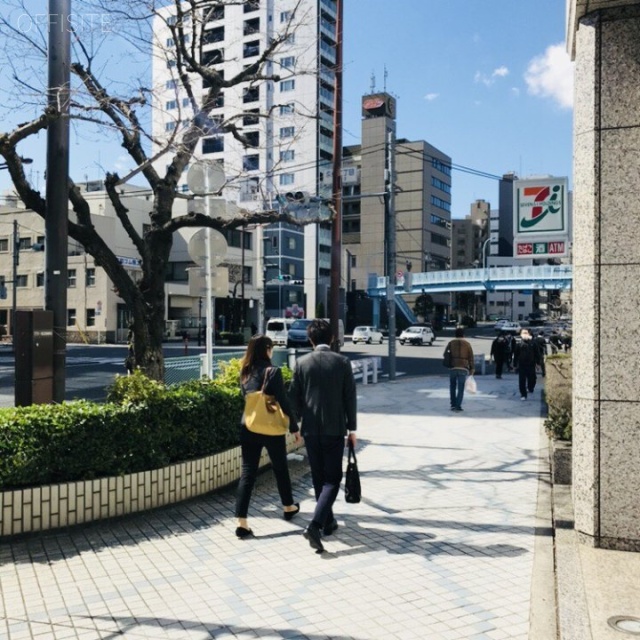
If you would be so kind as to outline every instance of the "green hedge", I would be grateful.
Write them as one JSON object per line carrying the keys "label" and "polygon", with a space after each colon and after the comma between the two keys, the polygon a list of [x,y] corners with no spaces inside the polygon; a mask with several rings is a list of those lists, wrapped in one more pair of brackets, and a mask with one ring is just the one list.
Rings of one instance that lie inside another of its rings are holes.
{"label": "green hedge", "polygon": [[162,385],[147,378],[139,371],[130,376],[117,376],[105,404],[77,401],[55,405],[34,405],[26,407],[0,409],[0,489],[82,480],[147,470],[224,451],[238,445],[238,423],[244,406],[237,381],[240,363],[232,361],[224,366],[220,377],[213,381],[194,381],[165,389]]}
{"label": "green hedge", "polygon": [[572,437],[572,359],[570,354],[556,354],[545,358],[546,368],[545,397],[548,409],[545,425],[548,432],[554,439],[571,441]]}

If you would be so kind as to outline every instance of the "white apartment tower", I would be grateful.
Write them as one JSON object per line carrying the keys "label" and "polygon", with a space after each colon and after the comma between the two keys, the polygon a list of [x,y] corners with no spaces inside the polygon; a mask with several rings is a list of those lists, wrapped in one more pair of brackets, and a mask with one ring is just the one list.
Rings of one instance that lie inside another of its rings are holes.
{"label": "white apartment tower", "polygon": [[[184,27],[185,38],[203,34],[201,61],[220,71],[226,81],[255,61],[274,38],[288,36],[263,68],[263,76],[277,75],[278,79],[258,80],[223,89],[206,124],[207,131],[196,147],[195,157],[221,161],[229,183],[223,195],[245,209],[276,209],[280,197],[295,193],[326,197],[330,195],[321,178],[332,165],[335,66],[336,0],[248,0],[229,4],[213,1],[205,22],[200,12],[200,24]],[[306,302],[310,317],[329,280],[328,262],[322,260],[331,253],[322,247],[330,241],[329,233],[314,226],[301,228],[279,225],[254,232],[252,245],[257,267],[253,270],[256,280],[263,273],[258,264],[265,253],[273,272],[263,276],[266,283],[285,274],[293,281],[304,281],[304,286],[288,285],[281,308],[266,309],[266,315],[272,315],[291,301]],[[156,97],[152,132],[156,141],[180,140],[180,131],[186,129],[194,116],[191,100],[176,76],[175,39],[169,26],[175,20],[173,3],[154,23],[153,83]],[[195,102],[201,101],[207,90],[206,81],[198,78],[193,82]],[[157,159],[157,167],[164,171],[168,155]],[[186,171],[178,187],[187,192]],[[262,243],[277,231],[278,241]],[[229,131],[229,125],[237,127],[238,137]]]}

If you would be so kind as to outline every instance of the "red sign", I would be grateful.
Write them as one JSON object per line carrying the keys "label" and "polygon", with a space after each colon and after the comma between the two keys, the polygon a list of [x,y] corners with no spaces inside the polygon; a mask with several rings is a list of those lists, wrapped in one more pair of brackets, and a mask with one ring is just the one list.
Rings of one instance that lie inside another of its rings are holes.
{"label": "red sign", "polygon": [[529,255],[533,254],[533,243],[517,243],[517,255],[521,256],[524,255]]}
{"label": "red sign", "polygon": [[370,98],[363,101],[363,108],[370,110],[379,108],[384,105],[384,100],[377,98]]}

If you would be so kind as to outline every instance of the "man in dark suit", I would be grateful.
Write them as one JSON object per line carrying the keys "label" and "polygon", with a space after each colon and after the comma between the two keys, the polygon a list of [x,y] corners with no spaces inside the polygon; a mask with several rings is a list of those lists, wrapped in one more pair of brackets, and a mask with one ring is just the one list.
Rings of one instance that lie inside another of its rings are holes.
{"label": "man in dark suit", "polygon": [[324,550],[321,537],[331,535],[338,527],[332,508],[338,493],[343,473],[342,464],[346,435],[355,447],[356,441],[356,422],[357,406],[355,381],[349,359],[331,350],[332,334],[329,323],[324,320],[316,319],[310,323],[307,332],[314,351],[297,360],[290,389],[290,395],[294,409],[302,423],[301,432],[305,441],[317,503],[312,521],[303,533],[312,548],[320,552]]}

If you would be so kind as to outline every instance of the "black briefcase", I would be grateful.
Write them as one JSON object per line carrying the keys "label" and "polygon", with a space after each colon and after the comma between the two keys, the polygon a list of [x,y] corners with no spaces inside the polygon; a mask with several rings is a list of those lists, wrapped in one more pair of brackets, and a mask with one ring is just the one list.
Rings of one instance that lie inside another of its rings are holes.
{"label": "black briefcase", "polygon": [[349,440],[348,449],[348,461],[345,480],[345,498],[347,503],[359,503],[361,500],[361,486],[360,479],[355,452],[351,440]]}

